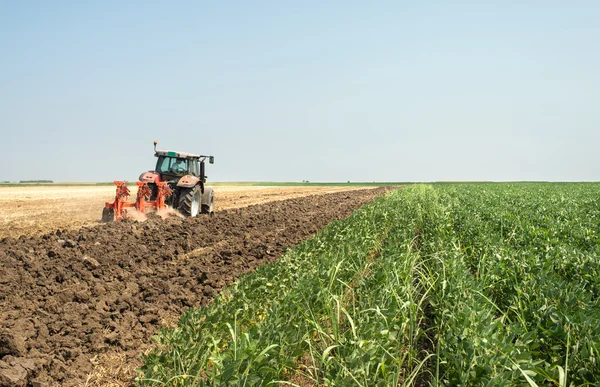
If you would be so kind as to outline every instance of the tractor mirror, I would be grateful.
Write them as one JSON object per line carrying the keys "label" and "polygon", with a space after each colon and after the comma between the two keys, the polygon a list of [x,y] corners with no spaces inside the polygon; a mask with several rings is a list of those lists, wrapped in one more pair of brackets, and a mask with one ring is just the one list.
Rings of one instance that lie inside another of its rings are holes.
{"label": "tractor mirror", "polygon": [[210,164],[214,164],[214,156],[209,156],[209,162]]}

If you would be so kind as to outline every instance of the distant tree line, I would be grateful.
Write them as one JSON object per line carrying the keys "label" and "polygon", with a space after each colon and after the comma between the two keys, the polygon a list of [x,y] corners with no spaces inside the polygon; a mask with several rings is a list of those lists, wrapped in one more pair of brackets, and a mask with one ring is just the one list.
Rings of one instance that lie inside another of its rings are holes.
{"label": "distant tree line", "polygon": [[18,183],[53,183],[53,181],[51,180],[22,180]]}

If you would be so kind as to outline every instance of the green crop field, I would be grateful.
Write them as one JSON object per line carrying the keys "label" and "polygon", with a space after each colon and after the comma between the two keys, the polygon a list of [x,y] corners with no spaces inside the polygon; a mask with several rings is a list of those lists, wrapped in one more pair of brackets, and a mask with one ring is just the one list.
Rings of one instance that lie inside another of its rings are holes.
{"label": "green crop field", "polygon": [[600,378],[600,184],[505,183],[501,184],[459,184],[413,185],[393,192],[354,212],[350,218],[331,224],[311,239],[289,250],[281,259],[239,279],[207,307],[189,310],[181,317],[177,329],[160,331],[155,350],[146,356],[138,383],[142,385],[227,385],[256,386],[277,385],[380,386],[402,385],[495,386],[513,385],[548,386],[595,385]]}

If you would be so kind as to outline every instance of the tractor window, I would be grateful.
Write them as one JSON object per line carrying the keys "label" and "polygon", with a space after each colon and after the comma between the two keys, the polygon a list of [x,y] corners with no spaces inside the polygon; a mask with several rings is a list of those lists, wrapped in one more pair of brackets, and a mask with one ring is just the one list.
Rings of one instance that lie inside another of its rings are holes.
{"label": "tractor window", "polygon": [[191,161],[190,162],[190,174],[195,175],[193,176],[198,176],[197,160],[193,160]]}
{"label": "tractor window", "polygon": [[184,174],[188,171],[187,159],[161,156],[158,158],[157,164],[156,171],[162,174]]}

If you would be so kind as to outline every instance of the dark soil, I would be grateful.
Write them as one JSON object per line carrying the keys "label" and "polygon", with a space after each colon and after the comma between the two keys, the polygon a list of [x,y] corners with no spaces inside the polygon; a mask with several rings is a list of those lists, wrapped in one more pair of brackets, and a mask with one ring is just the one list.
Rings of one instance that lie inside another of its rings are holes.
{"label": "dark soil", "polygon": [[349,216],[352,211],[386,191],[382,188],[312,196],[276,202],[216,213],[212,218],[206,216],[194,219],[149,217],[145,222],[126,221],[72,231],[61,230],[39,237],[0,240],[0,386],[75,385],[85,384],[87,375],[92,371],[94,359],[110,351],[119,350],[126,354],[128,359],[139,359],[142,348],[149,347],[151,335],[155,334],[166,317],[179,315],[188,308],[206,304],[225,286],[263,263],[277,260],[285,248],[293,246],[320,230],[329,222]]}

